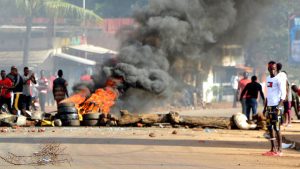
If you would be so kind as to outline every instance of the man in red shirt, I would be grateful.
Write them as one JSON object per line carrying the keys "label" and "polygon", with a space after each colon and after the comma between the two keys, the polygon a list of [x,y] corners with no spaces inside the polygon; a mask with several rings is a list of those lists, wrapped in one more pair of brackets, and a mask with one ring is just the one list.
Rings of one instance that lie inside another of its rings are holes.
{"label": "man in red shirt", "polygon": [[[238,97],[239,99],[241,94],[242,92],[246,86],[247,84],[251,82],[252,81],[248,78],[249,74],[248,72],[244,72],[243,75],[243,79],[240,80],[238,84],[238,91],[237,89],[238,94],[236,95],[240,96]],[[245,94],[240,101],[241,101],[242,109],[242,113],[246,115],[246,98],[247,94],[245,92]]]}
{"label": "man in red shirt", "polygon": [[11,97],[11,93],[10,88],[14,87],[13,86],[13,82],[10,79],[6,77],[6,73],[5,70],[1,70],[1,77],[2,79],[0,81],[0,109],[5,103],[7,106],[8,110],[9,110],[11,114],[12,112]]}

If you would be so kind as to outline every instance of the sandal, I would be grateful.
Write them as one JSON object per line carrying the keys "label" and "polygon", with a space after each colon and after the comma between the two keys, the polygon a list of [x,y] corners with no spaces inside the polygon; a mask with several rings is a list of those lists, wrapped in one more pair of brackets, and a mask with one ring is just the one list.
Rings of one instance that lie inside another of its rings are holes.
{"label": "sandal", "polygon": [[275,152],[272,151],[268,151],[264,153],[261,154],[265,156],[275,153]]}
{"label": "sandal", "polygon": [[262,154],[264,156],[277,156],[277,153],[272,151],[268,151]]}

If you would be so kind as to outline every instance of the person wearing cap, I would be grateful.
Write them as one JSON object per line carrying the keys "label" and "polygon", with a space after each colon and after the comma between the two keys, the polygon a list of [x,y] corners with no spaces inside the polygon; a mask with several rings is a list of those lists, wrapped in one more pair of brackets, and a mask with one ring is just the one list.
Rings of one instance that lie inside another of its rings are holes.
{"label": "person wearing cap", "polygon": [[[242,91],[243,91],[247,84],[251,82],[252,81],[248,78],[249,74],[248,72],[244,72],[243,74],[243,78],[239,81],[238,86],[237,94],[239,97],[240,98]],[[242,107],[242,113],[246,115],[246,95],[244,95],[240,100]]]}
{"label": "person wearing cap", "polygon": [[12,113],[11,97],[11,93],[10,90],[13,85],[13,83],[10,79],[6,77],[6,72],[5,70],[1,70],[1,77],[2,79],[0,81],[0,109],[5,103],[7,107],[9,112]]}
{"label": "person wearing cap", "polygon": [[264,108],[263,113],[266,117],[267,127],[270,135],[271,149],[271,150],[264,153],[263,154],[263,155],[268,156],[281,156],[282,154],[282,138],[280,130],[280,126],[282,117],[283,103],[286,98],[286,81],[284,81],[278,76],[277,75],[278,73],[276,63],[277,62],[271,61],[268,64],[268,70],[270,75],[268,76],[266,80],[267,84],[267,95]]}

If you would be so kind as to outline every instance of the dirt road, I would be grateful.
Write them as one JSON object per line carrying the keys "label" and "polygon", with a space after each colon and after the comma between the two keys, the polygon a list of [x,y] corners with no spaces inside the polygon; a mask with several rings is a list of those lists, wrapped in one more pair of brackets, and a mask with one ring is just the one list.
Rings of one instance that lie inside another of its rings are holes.
{"label": "dirt road", "polygon": [[[41,133],[33,132],[23,128],[5,133],[0,133],[0,154],[4,155],[8,152],[12,152],[21,155],[28,155],[38,150],[40,144],[46,143],[54,141],[67,147],[67,151],[72,158],[71,166],[68,164],[62,164],[54,166],[12,166],[0,161],[0,169],[45,169],[49,168],[80,169],[112,168],[125,169],[129,168],[134,169],[155,169],[159,168],[164,169],[173,168],[196,169],[230,169],[258,169],[262,168],[267,169],[294,169],[300,167],[300,152],[284,149],[284,157],[265,157],[260,154],[267,151],[269,147],[269,142],[263,137],[264,131],[258,131],[225,130],[203,129],[183,129],[161,128],[83,128],[46,128],[46,131]],[[149,133],[155,133],[155,137],[149,137]],[[175,129],[178,134],[171,134]]]}

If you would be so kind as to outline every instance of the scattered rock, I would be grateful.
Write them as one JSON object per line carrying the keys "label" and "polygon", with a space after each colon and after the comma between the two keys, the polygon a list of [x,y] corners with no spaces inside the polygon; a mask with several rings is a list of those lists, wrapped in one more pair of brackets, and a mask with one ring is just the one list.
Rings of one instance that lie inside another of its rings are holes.
{"label": "scattered rock", "polygon": [[177,131],[175,130],[171,133],[174,135],[178,134],[177,133]]}
{"label": "scattered rock", "polygon": [[7,133],[8,131],[8,129],[7,128],[3,128],[0,130],[2,134],[3,133]]}
{"label": "scattered rock", "polygon": [[137,123],[137,127],[143,127],[143,124],[141,123]]}
{"label": "scattered rock", "polygon": [[38,132],[45,132],[45,128],[40,128],[39,127]]}
{"label": "scattered rock", "polygon": [[54,126],[60,126],[58,127],[62,126],[62,121],[60,119],[56,119],[55,121],[54,119]]}
{"label": "scattered rock", "polygon": [[10,128],[15,129],[19,129],[20,127],[16,125],[17,126],[13,126]]}
{"label": "scattered rock", "polygon": [[156,137],[156,134],[155,133],[151,133],[150,132],[149,137]]}

